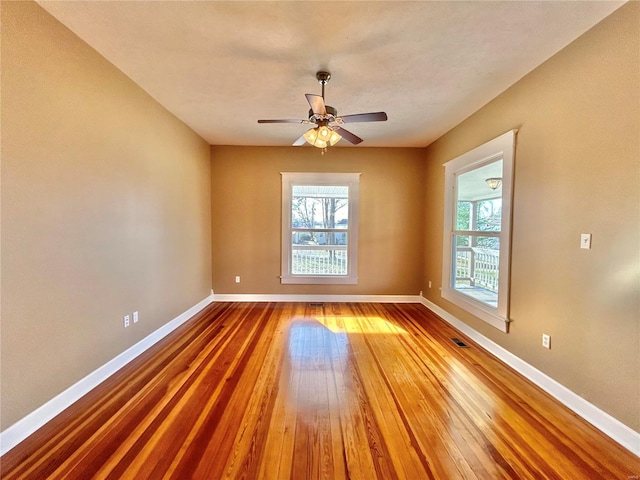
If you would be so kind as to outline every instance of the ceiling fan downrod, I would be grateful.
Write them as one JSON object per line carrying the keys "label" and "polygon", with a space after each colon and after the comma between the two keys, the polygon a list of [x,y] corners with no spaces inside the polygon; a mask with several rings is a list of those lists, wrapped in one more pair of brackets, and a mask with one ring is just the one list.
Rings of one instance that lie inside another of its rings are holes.
{"label": "ceiling fan downrod", "polygon": [[319,71],[316,73],[316,77],[319,83],[321,84],[322,88],[322,97],[324,100],[325,92],[325,86],[331,78],[331,74],[329,72],[323,71]]}

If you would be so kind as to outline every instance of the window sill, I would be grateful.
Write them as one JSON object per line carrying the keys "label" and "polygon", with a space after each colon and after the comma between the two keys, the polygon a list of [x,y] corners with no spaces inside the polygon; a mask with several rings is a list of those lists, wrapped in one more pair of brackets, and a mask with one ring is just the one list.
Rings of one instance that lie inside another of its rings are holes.
{"label": "window sill", "polygon": [[455,290],[450,288],[441,288],[441,297],[461,308],[494,327],[503,332],[508,333],[510,320],[507,317],[500,314],[497,309],[485,304]]}

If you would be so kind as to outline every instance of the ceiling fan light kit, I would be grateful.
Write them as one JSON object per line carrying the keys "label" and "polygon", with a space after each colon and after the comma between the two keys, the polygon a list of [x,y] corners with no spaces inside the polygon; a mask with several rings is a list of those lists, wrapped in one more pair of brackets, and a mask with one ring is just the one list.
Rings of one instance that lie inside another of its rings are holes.
{"label": "ceiling fan light kit", "polygon": [[305,94],[310,107],[308,120],[293,120],[289,119],[275,120],[258,120],[258,123],[292,123],[313,124],[317,125],[303,134],[293,145],[298,146],[304,145],[305,142],[322,150],[323,155],[328,146],[333,146],[343,138],[356,146],[364,140],[342,127],[345,123],[387,121],[387,116],[385,112],[376,112],[350,115],[339,117],[336,109],[325,104],[324,100],[325,86],[331,77],[331,73],[324,71],[316,72],[316,78],[322,87],[322,95]]}
{"label": "ceiling fan light kit", "polygon": [[326,149],[327,146],[333,146],[343,138],[334,130],[327,126],[323,125],[310,129],[303,135],[306,141],[311,145],[320,148]]}

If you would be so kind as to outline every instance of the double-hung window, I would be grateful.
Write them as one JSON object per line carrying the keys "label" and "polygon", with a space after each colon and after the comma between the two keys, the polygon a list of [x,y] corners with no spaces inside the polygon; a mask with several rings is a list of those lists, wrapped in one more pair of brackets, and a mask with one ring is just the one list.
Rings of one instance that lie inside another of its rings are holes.
{"label": "double-hung window", "polygon": [[282,173],[282,259],[281,284],[357,284],[358,197],[359,191],[359,173]]}
{"label": "double-hung window", "polygon": [[444,164],[445,170],[445,205],[442,297],[450,301],[503,331],[508,331],[510,246],[511,230],[511,207],[515,136],[516,131],[510,131],[491,141]]}

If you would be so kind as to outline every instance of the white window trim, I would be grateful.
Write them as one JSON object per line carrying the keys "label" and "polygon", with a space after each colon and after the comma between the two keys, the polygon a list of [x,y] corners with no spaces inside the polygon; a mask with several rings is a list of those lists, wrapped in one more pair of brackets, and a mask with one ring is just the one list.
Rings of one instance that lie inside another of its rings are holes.
{"label": "white window trim", "polygon": [[[443,259],[441,296],[451,302],[482,320],[504,332],[508,332],[509,321],[511,221],[512,214],[513,180],[516,130],[512,130],[444,164],[445,170],[445,188],[443,234]],[[498,307],[494,308],[462,293],[451,287],[451,277],[454,266],[451,258],[455,217],[456,181],[457,176],[499,159],[503,158],[502,191],[502,208],[500,246],[498,300]]]}
{"label": "white window trim", "polygon": [[[281,172],[282,178],[282,221],[281,252],[281,284],[358,284],[358,279],[357,273],[359,190],[360,173],[335,173]],[[349,187],[349,208],[348,216],[349,222],[347,252],[347,275],[299,275],[291,273],[291,195],[293,185],[341,185]]]}

